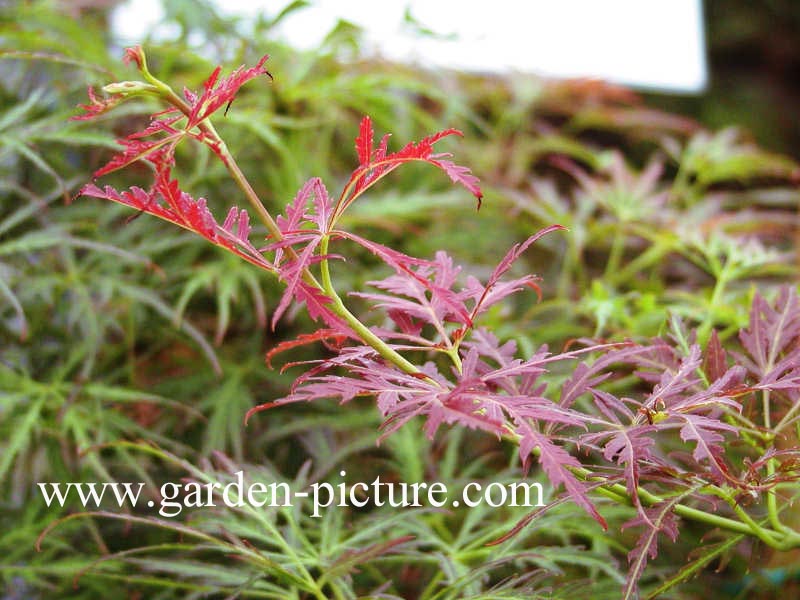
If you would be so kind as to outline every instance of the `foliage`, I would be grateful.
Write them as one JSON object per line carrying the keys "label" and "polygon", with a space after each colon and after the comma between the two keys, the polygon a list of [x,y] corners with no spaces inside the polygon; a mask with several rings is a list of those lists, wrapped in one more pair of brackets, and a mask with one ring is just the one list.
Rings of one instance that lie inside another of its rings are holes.
{"label": "foliage", "polygon": [[[800,303],[789,278],[795,274],[795,162],[760,149],[735,129],[709,133],[686,119],[649,110],[627,91],[582,84],[555,84],[532,91],[516,81],[495,83],[336,60],[355,40],[340,27],[317,52],[302,54],[271,42],[269,65],[255,48],[278,18],[262,20],[248,35],[214,36],[217,55],[250,64],[225,76],[179,44],[128,49],[124,58],[144,79],[119,83],[103,47],[67,45],[57,54],[39,34],[77,35],[42,3],[18,9],[18,27],[3,36],[25,50],[5,54],[3,137],[4,200],[0,220],[3,421],[4,549],[10,559],[2,570],[9,594],[82,597],[145,596],[510,598],[686,594],[716,578],[712,566],[745,590],[746,552],[789,556],[798,543],[796,520]],[[317,519],[309,502],[289,507],[221,506],[219,491],[242,471],[250,483],[283,482],[295,492],[342,481],[343,464],[349,481],[442,481],[459,490],[471,481],[540,482],[548,491],[546,508],[393,509],[386,506],[329,510]],[[149,491],[181,478],[214,487],[218,508],[188,508],[167,520],[138,505],[126,511],[107,503],[88,513],[43,504],[37,481],[144,481]],[[460,150],[483,180],[434,149],[460,130],[424,135],[440,123],[458,123],[465,134]],[[375,128],[418,139],[392,152],[388,134],[375,143]],[[443,188],[448,179],[478,199],[479,212],[464,210],[464,195]],[[70,206],[62,205],[91,170],[105,181],[88,183]],[[339,152],[344,136],[355,136],[356,168],[346,175],[353,152]],[[280,373],[262,364],[264,352],[271,363],[284,351],[292,357]],[[440,94],[436,76],[467,95]],[[90,122],[67,121],[77,103]],[[179,95],[161,78],[185,84]],[[219,247],[206,250],[190,233]],[[98,205],[91,197],[127,206]],[[89,84],[89,102],[77,95]]]}

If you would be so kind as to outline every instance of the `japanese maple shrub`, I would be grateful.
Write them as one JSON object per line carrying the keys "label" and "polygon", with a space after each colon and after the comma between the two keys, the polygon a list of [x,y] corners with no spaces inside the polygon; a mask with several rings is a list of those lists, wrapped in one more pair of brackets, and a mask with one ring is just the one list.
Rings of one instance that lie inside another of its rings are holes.
{"label": "japanese maple shrub", "polygon": [[[154,171],[151,187],[119,190],[90,183],[79,194],[114,201],[181,226],[283,281],[286,290],[273,313],[273,326],[292,303],[303,304],[320,328],[274,348],[267,358],[294,346],[322,342],[331,356],[308,363],[286,397],[251,409],[247,416],[280,404],[333,397],[345,403],[358,396],[374,397],[384,418],[384,437],[420,415],[429,437],[443,425],[467,426],[513,441],[525,466],[535,459],[555,486],[606,528],[599,509],[603,499],[635,506],[637,517],[622,526],[639,528],[639,540],[629,554],[630,569],[623,596],[632,597],[647,561],[657,556],[659,537],[677,538],[681,520],[693,520],[730,533],[733,542],[747,535],[782,551],[800,545],[800,533],[783,523],[782,510],[796,492],[799,453],[795,444],[776,445],[776,440],[790,438],[800,422],[800,305],[796,291],[786,288],[772,303],[756,294],[748,327],[740,333],[740,352],[727,352],[713,332],[704,348],[677,324],[669,339],[600,345],[587,341],[569,351],[553,353],[543,346],[527,357],[520,357],[515,342],[502,340],[480,324],[483,313],[512,294],[539,289],[537,276],[508,277],[516,260],[541,237],[564,228],[553,224],[512,247],[484,282],[466,275],[443,250],[428,258],[415,258],[340,227],[341,217],[349,207],[395,168],[413,161],[434,165],[481,202],[479,179],[433,147],[445,137],[462,134],[450,128],[391,152],[387,134],[376,143],[371,118],[363,117],[355,142],[358,164],[338,195],[331,195],[319,178],[311,178],[277,218],[268,212],[212,123],[214,114],[228,110],[242,84],[266,74],[266,55],[252,68],[240,67],[224,78],[217,67],[199,93],[177,93],[150,73],[141,47],[127,49],[125,61],[136,65],[144,80],[108,84],[102,98],[91,89],[80,120],[97,117],[130,97],[156,97],[166,108],[153,115],[148,126],[119,140],[122,150],[94,174],[96,178],[143,161]],[[213,216],[204,198],[193,198],[172,175],[176,148],[186,137],[207,146],[224,165],[249,204],[249,210],[233,206],[221,222]],[[353,314],[335,287],[331,270],[343,257],[334,250],[350,243],[363,247],[390,268],[388,277],[368,283],[372,290],[350,294],[371,305],[370,322]],[[254,239],[250,211],[267,230],[266,240]],[[567,378],[551,377],[554,364],[570,366]],[[716,556],[716,546],[698,559],[699,568]],[[539,513],[535,513],[508,533],[512,535]]]}

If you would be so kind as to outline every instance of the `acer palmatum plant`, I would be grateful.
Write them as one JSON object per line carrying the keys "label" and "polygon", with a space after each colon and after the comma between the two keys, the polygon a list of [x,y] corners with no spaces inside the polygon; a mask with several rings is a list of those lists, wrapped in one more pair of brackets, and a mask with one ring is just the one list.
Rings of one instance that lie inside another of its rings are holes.
{"label": "acer palmatum plant", "polygon": [[[636,527],[641,533],[629,555],[630,569],[623,597],[633,597],[647,561],[657,556],[661,536],[676,540],[682,520],[691,520],[783,550],[800,546],[800,534],[782,522],[782,510],[796,496],[800,459],[795,437],[800,417],[800,306],[796,291],[786,288],[772,303],[757,294],[737,352],[726,352],[715,333],[703,347],[676,324],[671,337],[643,343],[596,344],[586,340],[576,349],[553,354],[544,346],[527,358],[519,356],[514,341],[503,341],[480,324],[483,313],[512,294],[539,289],[537,276],[509,277],[513,264],[535,241],[563,227],[553,224],[512,247],[484,282],[466,275],[444,251],[431,258],[415,258],[340,227],[341,217],[366,191],[402,164],[418,161],[435,166],[481,201],[482,193],[476,176],[433,148],[443,138],[462,133],[450,128],[391,152],[387,134],[376,143],[370,117],[363,117],[355,142],[358,165],[338,195],[332,196],[318,177],[308,180],[281,216],[273,217],[264,206],[210,120],[219,110],[228,111],[241,85],[265,74],[266,55],[252,68],[241,67],[221,80],[218,67],[197,94],[187,90],[181,96],[149,72],[144,52],[138,47],[126,50],[126,62],[135,64],[145,80],[108,84],[102,99],[92,89],[80,120],[96,117],[130,97],[153,96],[166,105],[145,128],[118,141],[123,149],[95,173],[95,179],[138,162],[148,163],[155,173],[150,187],[122,191],[89,183],[79,194],[117,202],[185,228],[283,281],[286,290],[273,312],[273,326],[292,303],[303,304],[320,329],[273,348],[267,360],[286,349],[316,342],[326,345],[330,357],[295,365],[306,367],[286,397],[251,409],[247,417],[276,405],[334,397],[344,403],[358,396],[374,397],[384,418],[384,437],[419,416],[431,438],[442,425],[464,425],[514,442],[524,465],[537,461],[552,483],[603,526],[602,499],[634,506],[638,515],[622,527]],[[248,210],[232,207],[220,224],[203,198],[192,198],[172,175],[177,145],[188,137],[207,146],[222,161],[267,232],[266,240],[254,239]],[[331,272],[349,243],[359,245],[380,259],[391,271],[384,279],[368,282],[372,290],[350,294],[372,306],[368,321],[353,314],[336,288]],[[566,378],[553,377],[553,366],[570,371]],[[536,516],[535,512],[508,533],[512,536]]]}

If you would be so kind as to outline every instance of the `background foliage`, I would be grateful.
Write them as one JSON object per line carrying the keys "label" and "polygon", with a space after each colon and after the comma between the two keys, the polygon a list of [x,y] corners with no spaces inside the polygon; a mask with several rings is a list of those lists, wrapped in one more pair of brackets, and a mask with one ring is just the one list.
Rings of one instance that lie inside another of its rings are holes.
{"label": "background foliage", "polygon": [[[337,482],[344,465],[349,480],[444,481],[454,489],[468,481],[519,480],[514,448],[475,432],[452,428],[429,442],[419,427],[406,427],[376,448],[380,418],[371,403],[291,405],[243,426],[243,415],[253,406],[286,394],[293,378],[263,364],[267,349],[310,329],[302,314],[271,331],[266,322],[282,291],[276,282],[172,227],[87,198],[66,203],[115,148],[114,139],[133,129],[121,121],[69,122],[87,87],[130,77],[106,28],[104,9],[72,3],[28,2],[3,6],[0,66],[0,441],[0,588],[6,598],[368,597],[481,598],[618,597],[634,537],[620,529],[633,510],[610,504],[602,511],[611,526],[606,534],[573,504],[560,505],[504,544],[486,547],[526,515],[526,509],[472,509],[459,512],[334,510],[313,521],[306,510],[189,510],[166,523],[154,523],[151,514],[113,512],[64,521],[35,548],[44,529],[77,509],[44,506],[35,482],[144,481],[227,481],[241,468],[251,480],[286,481],[298,489],[312,482]],[[215,64],[252,64],[267,50],[275,83],[259,82],[244,88],[219,128],[262,197],[279,213],[308,176],[341,183],[354,165],[352,138],[363,113],[404,141],[450,125],[465,131],[458,158],[482,178],[487,197],[478,215],[466,196],[424,168],[403,170],[346,216],[349,227],[400,250],[426,258],[442,247],[477,274],[486,275],[511,244],[554,222],[570,228],[569,235],[547,237],[516,268],[543,276],[543,297],[500,306],[488,316],[491,328],[529,352],[544,343],[559,349],[578,337],[642,340],[674,331],[678,317],[706,343],[713,330],[734,346],[756,290],[769,298],[786,281],[796,285],[798,177],[796,129],[758,130],[774,113],[752,109],[747,125],[780,154],[760,148],[746,132],[720,126],[745,121],[735,110],[708,117],[715,103],[683,107],[715,127],[654,107],[629,91],[587,82],[548,83],[444,73],[351,58],[358,46],[358,30],[342,22],[314,52],[298,52],[274,39],[272,28],[281,13],[248,25],[226,21],[203,3],[173,2],[168,17],[177,24],[175,40],[144,42],[154,72],[167,81],[197,89]],[[776,597],[798,587],[794,554],[772,554],[756,543],[719,536],[719,554],[669,593],[674,597]],[[182,185],[211,200],[219,215],[237,193],[222,169],[203,149],[184,146]],[[714,541],[717,533],[687,526],[676,544],[665,544],[642,578],[643,596],[679,571],[701,538]],[[339,285],[356,290],[382,273],[366,254]],[[153,106],[133,103],[122,108],[131,125],[144,123]],[[720,34],[711,46],[729,52],[734,42]]]}

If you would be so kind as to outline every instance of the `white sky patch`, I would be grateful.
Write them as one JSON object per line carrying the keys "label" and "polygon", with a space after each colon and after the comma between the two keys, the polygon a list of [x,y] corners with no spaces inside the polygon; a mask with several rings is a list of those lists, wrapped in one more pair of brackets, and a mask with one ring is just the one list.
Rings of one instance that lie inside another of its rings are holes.
{"label": "white sky patch", "polygon": [[[281,37],[302,50],[316,47],[341,18],[361,26],[365,30],[366,52],[401,61],[473,71],[531,73],[551,77],[591,77],[635,87],[679,93],[698,93],[704,91],[708,80],[701,0],[492,0],[488,2],[470,2],[463,0],[317,0],[313,5],[289,15],[279,30]],[[159,0],[130,0],[115,11],[113,26],[123,40],[136,44],[163,14]],[[220,13],[248,15],[263,11],[274,16],[286,3],[267,0],[219,0]],[[417,22],[439,36],[420,37],[404,18],[407,9]]]}

